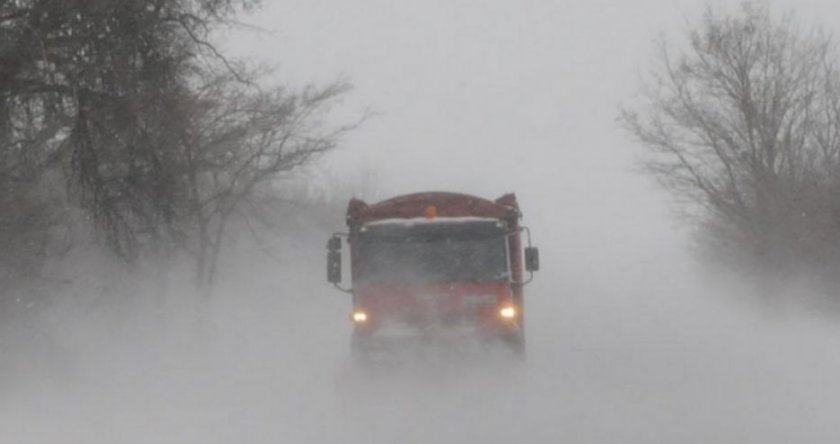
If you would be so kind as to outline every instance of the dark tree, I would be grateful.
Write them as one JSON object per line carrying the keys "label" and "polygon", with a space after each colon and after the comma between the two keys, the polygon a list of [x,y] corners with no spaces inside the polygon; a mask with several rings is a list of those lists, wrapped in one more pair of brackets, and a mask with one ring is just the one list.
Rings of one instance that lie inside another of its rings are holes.
{"label": "dark tree", "polygon": [[196,256],[197,279],[200,285],[209,287],[215,275],[218,257],[230,218],[235,215],[250,217],[249,211],[257,201],[255,196],[281,174],[287,173],[335,147],[339,137],[354,126],[329,126],[323,120],[327,111],[350,88],[345,82],[339,82],[322,88],[310,87],[296,93],[282,88],[262,90],[232,78],[230,74],[209,79],[196,95],[183,104],[188,108],[181,114],[189,117],[181,142],[180,158],[178,164],[186,179],[183,221],[189,225],[180,233],[193,233],[179,236]]}
{"label": "dark tree", "polygon": [[333,148],[345,128],[324,124],[325,111],[348,89],[343,82],[296,92],[287,88],[261,87],[264,77],[221,55],[211,41],[213,31],[231,23],[238,11],[257,5],[254,0],[8,0],[0,4],[0,229],[0,243],[26,233],[28,238],[46,239],[77,205],[113,252],[131,263],[144,251],[182,246],[196,255],[199,284],[210,283],[229,219],[234,214],[244,214],[243,206],[260,187],[266,188],[271,181]]}
{"label": "dark tree", "polygon": [[171,102],[188,89],[190,77],[212,58],[220,60],[207,39],[210,30],[235,12],[236,1],[164,0],[151,1],[119,0],[13,0],[0,5],[0,159],[4,163],[0,173],[4,179],[19,182],[22,176],[32,180],[51,167],[63,169],[78,200],[91,216],[113,250],[127,260],[136,256],[139,235],[157,235],[159,225],[172,217],[175,188],[168,157],[174,155],[179,116],[173,114]]}
{"label": "dark tree", "polygon": [[820,266],[830,259],[836,264],[840,233],[840,175],[840,79],[837,74],[835,45],[830,37],[818,29],[803,31],[790,16],[777,18],[765,7],[746,2],[737,15],[727,16],[708,11],[699,26],[689,32],[686,49],[674,55],[663,43],[658,63],[643,88],[643,104],[622,111],[621,122],[649,150],[643,166],[684,204],[683,208],[702,226],[702,241],[718,250],[746,256],[759,263],[781,266]]}

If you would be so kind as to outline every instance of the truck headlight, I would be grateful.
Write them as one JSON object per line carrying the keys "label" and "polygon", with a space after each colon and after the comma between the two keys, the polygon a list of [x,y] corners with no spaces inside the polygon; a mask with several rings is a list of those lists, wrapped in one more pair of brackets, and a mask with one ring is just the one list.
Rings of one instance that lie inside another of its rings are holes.
{"label": "truck headlight", "polygon": [[517,311],[516,313],[516,308],[512,306],[504,306],[499,310],[499,314],[501,318],[506,319],[512,319],[516,317]]}
{"label": "truck headlight", "polygon": [[367,321],[368,319],[368,314],[363,311],[354,311],[351,316],[351,320],[355,323],[363,323]]}

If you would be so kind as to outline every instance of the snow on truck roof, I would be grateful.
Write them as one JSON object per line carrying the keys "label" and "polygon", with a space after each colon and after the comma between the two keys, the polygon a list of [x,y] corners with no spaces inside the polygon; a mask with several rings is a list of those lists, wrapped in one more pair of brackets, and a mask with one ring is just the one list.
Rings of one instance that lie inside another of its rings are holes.
{"label": "snow on truck roof", "polygon": [[[365,224],[377,221],[383,221],[423,219],[432,220],[439,218],[451,221],[457,218],[500,219],[518,219],[520,214],[515,194],[507,194],[493,201],[472,195],[444,192],[424,192],[399,196],[370,205],[358,199],[352,199],[349,204],[347,212],[347,221],[349,225]],[[426,217],[429,210],[433,210],[434,216],[430,218]]]}
{"label": "snow on truck roof", "polygon": [[430,219],[423,217],[419,217],[415,218],[405,218],[383,219],[373,221],[365,223],[364,226],[372,226],[393,225],[410,226],[422,224],[446,224],[469,223],[483,222],[492,223],[500,222],[498,218],[474,217],[437,217]]}

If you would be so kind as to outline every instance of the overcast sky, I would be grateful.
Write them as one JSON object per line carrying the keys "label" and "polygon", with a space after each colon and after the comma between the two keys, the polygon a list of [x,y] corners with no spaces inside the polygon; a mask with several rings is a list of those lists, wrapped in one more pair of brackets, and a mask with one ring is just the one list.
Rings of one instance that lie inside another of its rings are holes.
{"label": "overcast sky", "polygon": [[[654,40],[663,35],[675,41],[687,23],[698,20],[706,3],[696,0],[645,0],[629,2],[613,0],[562,1],[537,0],[407,1],[377,0],[265,0],[264,8],[248,19],[267,31],[261,34],[241,33],[231,40],[231,49],[236,55],[251,56],[278,67],[278,81],[298,85],[309,82],[327,82],[343,74],[357,86],[341,111],[351,116],[367,107],[381,113],[353,135],[333,158],[337,161],[353,158],[380,171],[382,181],[397,191],[431,188],[456,188],[492,194],[533,184],[555,195],[578,185],[576,177],[585,172],[587,187],[595,186],[626,165],[634,147],[614,123],[617,105],[632,100],[640,77],[654,59]],[[840,12],[837,1],[770,1],[778,12],[795,7],[804,24]],[[463,174],[467,170],[474,173],[477,160],[487,175]],[[736,1],[711,2],[732,10]]]}
{"label": "overcast sky", "polygon": [[[723,10],[735,10],[737,1],[661,0],[620,1],[616,0],[559,1],[455,0],[399,1],[385,0],[266,0],[263,9],[247,19],[266,32],[238,32],[226,41],[230,52],[276,66],[277,81],[294,85],[325,83],[345,75],[356,87],[335,114],[348,121],[370,108],[378,114],[349,136],[321,165],[332,175],[351,179],[372,171],[381,197],[422,190],[447,190],[467,192],[491,198],[512,190],[518,194],[528,223],[532,224],[544,242],[576,253],[568,266],[605,266],[601,260],[607,245],[622,264],[638,253],[642,244],[651,256],[684,250],[686,230],[681,230],[667,198],[650,180],[633,171],[640,149],[616,123],[619,105],[633,102],[642,77],[655,61],[657,38],[678,44],[688,24],[698,22],[707,4]],[[840,3],[828,0],[778,0],[769,2],[777,13],[794,10],[803,25],[820,23],[834,31],[827,19],[840,11]]]}
{"label": "overcast sky", "polygon": [[[615,125],[616,107],[623,101],[631,101],[640,76],[654,59],[654,40],[663,34],[674,40],[687,23],[699,19],[705,3],[697,0],[644,0],[629,2],[613,0],[562,1],[536,0],[406,1],[378,0],[265,0],[264,8],[247,20],[265,29],[265,33],[240,33],[228,42],[236,55],[252,56],[278,67],[278,81],[298,85],[309,82],[327,82],[344,74],[357,86],[341,111],[351,116],[367,107],[381,113],[349,138],[334,159],[355,158],[380,170],[381,180],[398,191],[428,188],[456,188],[492,194],[538,183],[537,188],[555,194],[579,187],[578,176],[585,172],[587,187],[595,186],[626,165],[634,147]],[[804,23],[840,12],[840,5],[830,0],[771,1],[778,11],[789,9],[794,2]],[[463,174],[466,169],[474,173],[478,159],[487,175]],[[731,9],[738,2],[712,2]]]}

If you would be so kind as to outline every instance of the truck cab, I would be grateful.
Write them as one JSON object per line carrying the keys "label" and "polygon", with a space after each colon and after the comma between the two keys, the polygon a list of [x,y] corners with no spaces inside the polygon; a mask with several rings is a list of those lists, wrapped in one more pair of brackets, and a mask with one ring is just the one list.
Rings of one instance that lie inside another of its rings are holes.
{"label": "truck cab", "polygon": [[[538,250],[530,245],[530,232],[519,224],[522,216],[514,194],[509,194],[492,201],[474,196],[454,193],[428,192],[400,196],[371,205],[356,199],[350,201],[346,218],[349,232],[335,234],[328,242],[328,280],[338,288],[352,294],[353,354],[363,355],[392,341],[394,337],[422,339],[433,333],[464,333],[485,341],[501,342],[521,356],[525,349],[523,288],[539,265]],[[344,239],[349,246],[350,288],[342,287],[341,252]],[[522,232],[527,234],[528,247],[522,249]],[[526,281],[523,271],[530,273]]]}

